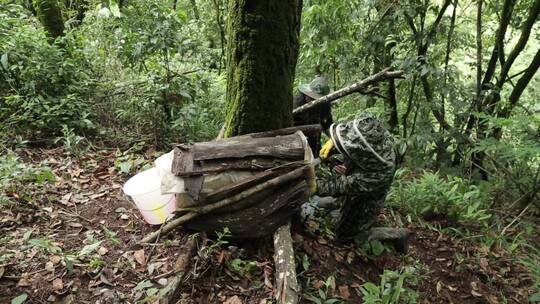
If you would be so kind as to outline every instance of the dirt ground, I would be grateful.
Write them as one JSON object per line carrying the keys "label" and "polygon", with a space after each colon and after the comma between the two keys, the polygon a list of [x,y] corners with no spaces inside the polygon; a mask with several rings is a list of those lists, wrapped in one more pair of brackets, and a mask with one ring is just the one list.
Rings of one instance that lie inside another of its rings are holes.
{"label": "dirt ground", "polygon": [[[0,207],[0,303],[7,303],[24,292],[28,295],[25,303],[159,303],[158,294],[175,275],[175,264],[192,232],[180,230],[155,244],[136,250],[130,247],[145,234],[159,228],[145,224],[138,212],[120,190],[128,176],[120,174],[114,169],[115,154],[110,151],[90,153],[78,160],[71,158],[61,149],[28,151],[21,157],[34,163],[43,162],[51,168],[57,181],[39,189],[29,185],[31,198],[25,189],[6,193],[16,203]],[[299,276],[304,296],[301,303],[310,303],[309,295],[324,289],[325,296],[347,303],[362,303],[362,297],[358,289],[363,283],[372,282],[377,286],[384,269],[399,271],[408,266],[414,266],[417,284],[407,286],[419,292],[419,303],[527,303],[529,281],[525,275],[526,269],[515,262],[517,256],[497,247],[488,248],[412,223],[407,226],[413,233],[410,240],[409,252],[405,255],[392,251],[373,258],[354,245],[337,244],[325,237],[313,236],[297,228],[293,234]],[[196,255],[190,261],[183,285],[180,303],[269,303],[273,295],[273,248],[271,239],[242,241],[220,240],[203,234]]]}

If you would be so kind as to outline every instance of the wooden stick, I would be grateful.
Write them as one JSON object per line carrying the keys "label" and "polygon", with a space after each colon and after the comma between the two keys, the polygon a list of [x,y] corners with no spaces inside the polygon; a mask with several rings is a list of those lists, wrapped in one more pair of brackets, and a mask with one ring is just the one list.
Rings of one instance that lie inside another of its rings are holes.
{"label": "wooden stick", "polygon": [[[205,206],[193,208],[186,208],[180,211],[190,211],[177,219],[173,219],[161,228],[161,236],[166,235],[179,226],[203,214],[208,213],[235,203],[263,190],[277,187],[289,181],[304,175],[308,167],[309,166],[304,166],[272,179],[226,199]],[[152,243],[160,234],[160,230],[150,233],[138,242],[139,245],[143,243]]]}
{"label": "wooden stick", "polygon": [[290,222],[277,229],[274,235],[274,252],[276,289],[275,298],[278,304],[298,304],[300,288],[296,278],[296,271],[294,251],[290,229]]}
{"label": "wooden stick", "polygon": [[392,71],[390,67],[388,67],[375,74],[368,77],[354,84],[331,93],[320,98],[312,101],[293,110],[293,114],[304,112],[308,110],[321,104],[331,102],[335,100],[355,92],[361,91],[371,84],[387,79],[392,78],[398,78],[403,76],[404,72],[399,70],[400,71]]}
{"label": "wooden stick", "polygon": [[166,287],[167,291],[164,297],[166,299],[165,303],[171,303],[169,304],[177,303],[180,297],[182,285],[190,261],[196,251],[199,236],[190,238],[182,250],[175,264],[174,274],[175,273],[173,278]]}

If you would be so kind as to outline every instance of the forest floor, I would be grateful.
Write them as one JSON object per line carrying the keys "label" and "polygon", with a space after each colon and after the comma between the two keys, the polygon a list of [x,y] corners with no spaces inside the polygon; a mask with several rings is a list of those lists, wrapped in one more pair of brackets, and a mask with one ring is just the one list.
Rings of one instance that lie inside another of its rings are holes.
{"label": "forest floor", "polygon": [[[38,167],[46,164],[54,174],[56,181],[39,185],[23,182],[6,193],[12,203],[5,203],[0,210],[0,303],[8,303],[18,296],[14,303],[26,297],[26,303],[159,303],[160,292],[175,274],[175,264],[192,232],[180,230],[157,243],[137,250],[130,250],[131,246],[144,235],[158,228],[145,224],[138,212],[122,193],[121,188],[129,175],[118,173],[115,151],[88,152],[79,158],[72,158],[64,149],[24,150],[20,153],[21,159]],[[531,284],[526,267],[519,263],[520,253],[495,246],[488,247],[474,242],[474,238],[463,238],[434,229],[435,223],[428,225],[408,219],[405,226],[412,231],[408,253],[404,255],[385,248],[377,254],[368,254],[357,246],[338,244],[326,236],[315,236],[298,227],[292,230],[304,303],[361,303],[366,281],[380,287],[381,274],[390,284],[400,277],[406,281],[402,294],[415,303],[526,303]],[[273,248],[271,238],[252,241],[238,241],[201,235],[204,252],[200,248],[190,264],[182,292],[183,303],[266,303],[273,295]],[[407,219],[396,211],[387,210],[381,217]]]}

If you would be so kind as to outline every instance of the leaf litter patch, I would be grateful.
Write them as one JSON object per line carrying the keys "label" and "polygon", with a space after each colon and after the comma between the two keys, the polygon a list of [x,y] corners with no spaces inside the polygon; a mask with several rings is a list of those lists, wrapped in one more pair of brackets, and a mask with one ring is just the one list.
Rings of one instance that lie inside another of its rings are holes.
{"label": "leaf litter patch", "polygon": [[[158,303],[167,285],[176,273],[178,259],[193,232],[179,231],[158,242],[136,250],[130,248],[136,241],[157,228],[145,224],[138,212],[121,192],[121,187],[128,177],[115,168],[115,153],[107,151],[90,152],[79,159],[73,159],[62,149],[45,150],[24,150],[20,158],[37,165],[46,165],[54,176],[54,182],[35,184],[23,183],[5,194],[9,200],[0,210],[0,303],[112,303],[116,302]],[[369,293],[368,281],[377,289],[384,271],[402,275],[406,269],[416,268],[404,283],[405,287],[417,292],[421,301],[432,303],[503,303],[503,296],[511,303],[525,303],[531,281],[523,275],[528,271],[516,263],[512,254],[499,247],[489,248],[411,224],[408,228],[413,231],[408,255],[401,255],[374,245],[367,249],[360,246],[338,244],[329,238],[306,234],[302,229],[295,229],[294,238],[298,272],[302,288],[302,303],[312,303],[323,299],[322,303],[360,303],[363,297],[362,290]],[[181,298],[188,303],[264,303],[272,298],[274,289],[272,243],[270,239],[234,242],[218,232],[218,237],[201,234],[196,254],[190,261],[182,283]]]}

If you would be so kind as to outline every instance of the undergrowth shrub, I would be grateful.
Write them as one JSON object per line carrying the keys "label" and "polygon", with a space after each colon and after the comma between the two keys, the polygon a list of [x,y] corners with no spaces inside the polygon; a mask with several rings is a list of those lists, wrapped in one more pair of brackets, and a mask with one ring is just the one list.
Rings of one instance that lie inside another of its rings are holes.
{"label": "undergrowth shrub", "polygon": [[3,137],[17,135],[34,140],[49,139],[62,133],[62,126],[65,125],[79,132],[91,129],[90,110],[84,99],[87,89],[88,77],[83,59],[77,55],[68,47],[63,47],[58,43],[50,44],[44,31],[39,25],[38,21],[32,17],[29,11],[18,5],[2,3],[0,7],[0,78],[0,131]]}
{"label": "undergrowth shrub", "polygon": [[135,142],[143,142],[161,147],[167,147],[174,142],[197,141],[207,140],[216,136],[223,120],[223,107],[225,87],[225,79],[214,70],[205,68],[210,60],[206,56],[208,48],[203,45],[205,39],[191,27],[182,8],[172,12],[169,6],[157,1],[130,3],[123,7],[122,14],[115,13],[110,8],[104,7],[88,11],[79,35],[83,41],[85,56],[95,58],[91,66],[96,76],[103,80],[98,85],[91,101],[99,120],[103,138],[120,146],[128,146]]}
{"label": "undergrowth shrub", "polygon": [[50,168],[43,166],[35,166],[24,162],[14,153],[8,150],[9,151],[2,151],[2,155],[0,155],[0,204],[12,202],[11,197],[16,197],[24,201],[30,201],[32,198],[32,193],[35,187],[46,183],[55,181],[55,177]]}
{"label": "undergrowth shrub", "polygon": [[478,222],[486,224],[491,215],[487,207],[490,197],[488,191],[484,191],[480,186],[474,185],[459,177],[454,176],[445,178],[441,177],[439,173],[435,172],[423,171],[420,175],[410,179],[406,173],[411,173],[406,169],[401,169],[398,173],[398,177],[389,195],[389,201],[398,206],[419,216],[428,217],[445,218],[458,221],[467,222]]}
{"label": "undergrowth shrub", "polygon": [[526,115],[522,114],[511,118],[489,118],[490,129],[501,128],[504,132],[500,140],[489,138],[478,143],[473,151],[485,153],[485,163],[491,173],[490,180],[498,194],[495,198],[495,203],[504,209],[510,208],[519,209],[528,204],[534,204],[540,212],[540,115]]}

